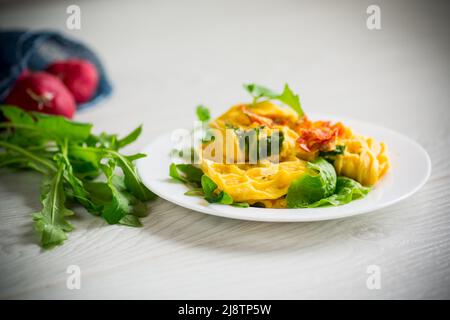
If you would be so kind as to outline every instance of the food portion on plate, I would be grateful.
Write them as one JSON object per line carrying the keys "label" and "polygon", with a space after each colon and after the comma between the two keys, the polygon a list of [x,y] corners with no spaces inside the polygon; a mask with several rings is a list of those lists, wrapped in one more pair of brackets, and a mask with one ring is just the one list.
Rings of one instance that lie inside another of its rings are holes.
{"label": "food portion on plate", "polygon": [[254,97],[252,102],[235,105],[219,117],[211,121],[208,109],[202,106],[197,107],[197,116],[204,125],[200,141],[194,141],[192,148],[176,151],[177,156],[182,156],[183,160],[172,163],[170,167],[170,177],[184,183],[190,188],[185,195],[204,197],[208,202],[226,204],[242,207],[250,206],[268,208],[309,208],[341,205],[363,197],[368,194],[372,187],[385,175],[389,168],[389,160],[385,144],[370,137],[362,136],[341,122],[334,123],[323,119],[312,121],[302,110],[298,95],[294,94],[287,84],[281,94],[255,84],[251,84],[243,86]]}

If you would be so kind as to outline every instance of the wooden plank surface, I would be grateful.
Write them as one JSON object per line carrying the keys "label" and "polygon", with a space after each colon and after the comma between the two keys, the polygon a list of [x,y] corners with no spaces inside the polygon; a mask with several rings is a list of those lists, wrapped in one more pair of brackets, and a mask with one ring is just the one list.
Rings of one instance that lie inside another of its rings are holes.
{"label": "wooden plank surface", "polygon": [[[80,1],[83,29],[76,31],[65,30],[66,7],[74,2],[1,3],[0,27],[56,28],[89,43],[103,58],[115,86],[114,96],[97,107],[79,113],[76,120],[94,122],[95,130],[125,133],[141,123],[145,124],[143,136],[127,151],[136,152],[160,133],[191,124],[195,104],[208,104],[216,115],[234,103],[247,99],[240,84],[253,81],[277,88],[287,82],[299,91],[305,109],[342,115],[372,122],[406,134],[422,144],[430,154],[433,166],[432,176],[423,189],[411,198],[395,206],[366,215],[340,220],[309,223],[258,223],[220,218],[190,211],[160,199],[151,204],[151,212],[140,229],[109,225],[77,208],[76,228],[65,245],[50,251],[41,251],[31,228],[30,213],[40,209],[38,198],[40,177],[32,173],[1,172],[0,177],[0,298],[163,298],[290,298],[450,298],[450,190],[450,122],[449,5],[442,2],[381,1],[382,30],[369,31],[366,27],[368,1],[344,1],[338,6],[332,1],[225,1],[195,1],[186,2],[161,1],[139,1],[127,3],[116,1]],[[379,266],[381,274],[381,290],[369,290],[366,284],[369,265]],[[66,284],[70,264],[81,268],[81,290],[69,290]]]}

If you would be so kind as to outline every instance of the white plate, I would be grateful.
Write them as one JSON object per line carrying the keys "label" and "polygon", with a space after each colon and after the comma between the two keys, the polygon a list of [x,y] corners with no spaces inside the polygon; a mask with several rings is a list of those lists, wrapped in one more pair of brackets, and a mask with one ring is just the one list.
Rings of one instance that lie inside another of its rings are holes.
{"label": "white plate", "polygon": [[311,119],[319,119],[341,121],[360,134],[371,136],[380,141],[384,141],[387,145],[391,163],[391,167],[388,172],[366,197],[341,206],[333,207],[293,209],[239,208],[226,205],[210,204],[201,198],[183,195],[189,189],[184,185],[169,179],[169,167],[171,163],[170,152],[174,147],[170,133],[158,137],[143,150],[149,156],[138,160],[137,165],[138,172],[146,186],[160,197],[183,207],[205,213],[224,217],[247,220],[281,222],[293,222],[326,220],[346,217],[371,212],[391,205],[405,199],[415,193],[425,184],[431,173],[431,161],[425,150],[417,143],[405,136],[388,129],[359,121],[330,115],[311,115]]}

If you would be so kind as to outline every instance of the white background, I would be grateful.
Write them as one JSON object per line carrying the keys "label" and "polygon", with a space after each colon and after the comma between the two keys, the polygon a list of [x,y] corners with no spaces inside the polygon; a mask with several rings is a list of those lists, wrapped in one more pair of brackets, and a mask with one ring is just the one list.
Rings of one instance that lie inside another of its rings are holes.
{"label": "white background", "polygon": [[[337,114],[367,121],[399,131],[421,143],[431,155],[433,174],[426,186],[412,198],[390,208],[356,218],[312,223],[264,223],[240,221],[199,214],[159,199],[151,205],[151,212],[140,229],[112,226],[80,210],[73,222],[76,228],[65,245],[50,251],[42,251],[32,230],[30,213],[40,209],[39,196],[40,176],[30,173],[0,173],[0,298],[281,298],[450,298],[450,228],[449,111],[450,65],[449,6],[443,2],[431,1],[165,1],[156,1],[47,1],[1,2],[0,27],[54,28],[85,41],[102,57],[115,87],[114,96],[95,107],[79,113],[75,119],[94,123],[96,130],[125,134],[140,123],[144,123],[144,134],[127,152],[136,152],[159,134],[192,123],[196,104],[205,103],[217,115],[231,105],[248,99],[241,86],[245,82],[257,82],[277,89],[287,82],[298,92],[305,110]],[[66,6],[78,3],[82,12],[82,30],[72,31],[65,29]],[[382,30],[370,31],[366,28],[366,9],[371,3],[381,6]],[[68,290],[66,268],[72,264],[80,266],[82,274],[81,290]],[[381,268],[381,290],[368,290],[366,268],[373,263]]]}

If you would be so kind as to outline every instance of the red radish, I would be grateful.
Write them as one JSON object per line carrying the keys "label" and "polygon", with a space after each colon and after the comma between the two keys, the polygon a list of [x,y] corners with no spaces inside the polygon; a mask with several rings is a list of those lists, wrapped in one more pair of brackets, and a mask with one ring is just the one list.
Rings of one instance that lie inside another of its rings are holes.
{"label": "red radish", "polygon": [[6,103],[18,106],[26,110],[32,111],[36,111],[49,114],[61,115],[71,119],[76,109],[76,103],[71,93],[61,81],[53,75],[45,72],[33,72],[25,71],[20,75],[9,94],[5,100]]}
{"label": "red radish", "polygon": [[47,72],[51,73],[61,79],[73,95],[77,103],[81,103],[89,101],[94,95],[98,86],[99,78],[96,68],[92,63],[86,60],[78,59],[70,59],[68,60],[64,60],[56,61],[49,65],[46,70]]}

